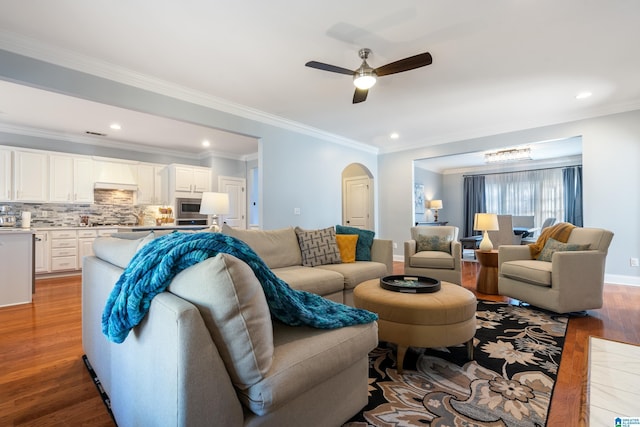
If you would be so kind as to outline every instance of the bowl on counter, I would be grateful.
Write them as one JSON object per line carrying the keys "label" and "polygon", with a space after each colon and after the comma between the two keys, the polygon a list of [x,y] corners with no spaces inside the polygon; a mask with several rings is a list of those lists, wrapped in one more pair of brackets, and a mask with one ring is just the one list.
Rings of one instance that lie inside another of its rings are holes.
{"label": "bowl on counter", "polygon": [[5,214],[0,214],[0,226],[3,227],[15,227],[16,225],[16,219],[15,215]]}

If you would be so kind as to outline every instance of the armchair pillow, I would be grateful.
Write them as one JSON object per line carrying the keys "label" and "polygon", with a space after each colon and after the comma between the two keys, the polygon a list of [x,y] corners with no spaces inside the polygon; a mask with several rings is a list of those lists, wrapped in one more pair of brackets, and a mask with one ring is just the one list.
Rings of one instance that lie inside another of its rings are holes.
{"label": "armchair pillow", "polygon": [[336,225],[335,230],[337,234],[358,234],[358,239],[356,247],[356,261],[371,261],[371,249],[375,235],[375,231],[366,230],[348,226]]}
{"label": "armchair pillow", "polygon": [[416,246],[417,252],[426,251],[437,251],[442,252],[451,253],[451,243],[452,239],[451,236],[422,235],[421,235],[417,235]]}
{"label": "armchair pillow", "polygon": [[310,267],[320,265],[341,263],[340,253],[336,241],[336,234],[333,227],[329,227],[324,229],[314,230],[306,230],[296,227],[295,230],[298,240],[302,257],[302,265]]}
{"label": "armchair pillow", "polygon": [[588,244],[579,244],[563,243],[556,240],[552,238],[549,238],[537,258],[538,261],[544,261],[551,262],[553,253],[555,252],[570,251],[580,251],[589,249],[590,245]]}

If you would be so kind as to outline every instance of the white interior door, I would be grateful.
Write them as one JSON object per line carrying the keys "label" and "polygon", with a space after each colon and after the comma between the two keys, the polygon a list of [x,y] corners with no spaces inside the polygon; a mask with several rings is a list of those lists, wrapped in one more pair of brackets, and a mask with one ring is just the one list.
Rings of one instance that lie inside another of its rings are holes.
{"label": "white interior door", "polygon": [[343,221],[344,225],[365,229],[371,229],[371,184],[369,176],[346,178],[344,181],[344,191],[345,199],[343,205]]}
{"label": "white interior door", "polygon": [[242,178],[220,176],[218,179],[218,191],[228,193],[230,201],[230,213],[222,216],[222,221],[231,227],[245,229],[246,225],[246,180]]}

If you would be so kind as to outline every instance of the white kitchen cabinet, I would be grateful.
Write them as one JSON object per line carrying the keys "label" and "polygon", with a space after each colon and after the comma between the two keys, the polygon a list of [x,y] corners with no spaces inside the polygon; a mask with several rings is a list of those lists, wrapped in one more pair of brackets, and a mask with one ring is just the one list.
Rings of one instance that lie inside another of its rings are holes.
{"label": "white kitchen cabinet", "polygon": [[163,205],[168,204],[168,182],[166,168],[160,165],[146,164],[139,164],[137,168],[137,181],[138,189],[136,195],[136,204],[145,205]]}
{"label": "white kitchen cabinet", "polygon": [[206,191],[210,191],[211,183],[211,170],[208,168],[187,166],[185,165],[171,165],[170,169],[171,173],[170,180],[170,191],[174,192],[197,193],[201,193]]}
{"label": "white kitchen cabinet", "polygon": [[62,155],[52,154],[49,157],[50,173],[50,192],[49,201],[54,202],[79,203],[93,203],[93,175],[92,160],[88,158],[77,157]]}
{"label": "white kitchen cabinet", "polygon": [[0,280],[0,306],[6,306],[27,303],[31,302],[32,298],[33,282],[33,245],[33,234],[29,232],[2,231],[0,234],[0,270],[2,273],[2,280]]}
{"label": "white kitchen cabinet", "polygon": [[43,152],[29,151],[14,151],[14,168],[15,200],[29,202],[42,202],[48,200],[49,177],[48,170],[48,154]]}
{"label": "white kitchen cabinet", "polygon": [[51,240],[50,242],[51,262],[50,271],[55,272],[69,270],[76,270],[78,265],[78,259],[77,234],[76,230],[57,230],[49,232]]}
{"label": "white kitchen cabinet", "polygon": [[45,273],[49,272],[50,260],[50,242],[48,232],[44,231],[35,231],[35,273]]}
{"label": "white kitchen cabinet", "polygon": [[0,201],[8,201],[12,200],[12,179],[11,175],[12,167],[12,154],[11,150],[0,149]]}
{"label": "white kitchen cabinet", "polygon": [[77,268],[82,269],[83,258],[86,256],[90,256],[94,255],[93,248],[93,244],[98,234],[95,229],[86,229],[77,231],[78,245],[78,263]]}

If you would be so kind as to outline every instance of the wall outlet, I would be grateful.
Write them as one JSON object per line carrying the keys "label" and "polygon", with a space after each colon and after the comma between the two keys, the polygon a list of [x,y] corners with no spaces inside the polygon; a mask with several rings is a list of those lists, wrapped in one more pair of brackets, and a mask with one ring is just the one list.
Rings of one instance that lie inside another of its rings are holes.
{"label": "wall outlet", "polygon": [[295,216],[296,215],[300,215],[301,213],[301,209],[299,208],[294,208],[293,212]]}
{"label": "wall outlet", "polygon": [[42,210],[44,211],[41,211],[41,217],[46,218],[48,216],[48,212],[46,210]]}
{"label": "wall outlet", "polygon": [[395,242],[393,242],[393,249],[397,249],[398,247],[397,243]]}
{"label": "wall outlet", "polygon": [[633,257],[631,258],[630,259],[630,266],[633,267],[638,267],[640,266],[640,262],[639,258],[635,258]]}

